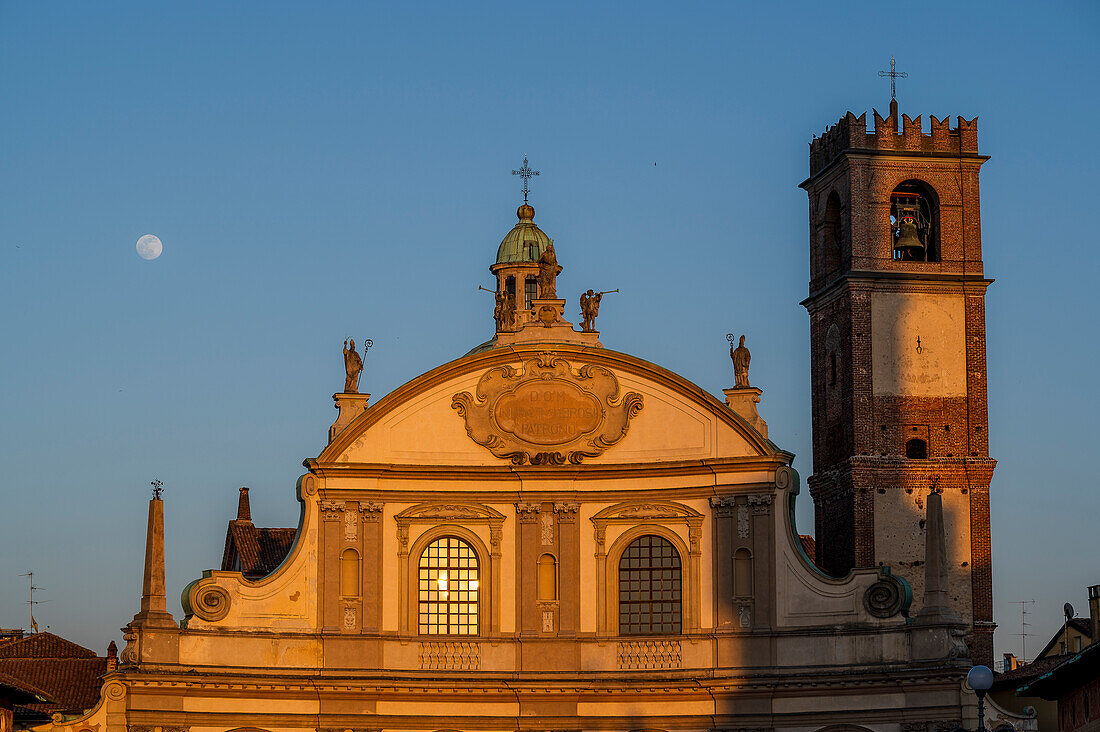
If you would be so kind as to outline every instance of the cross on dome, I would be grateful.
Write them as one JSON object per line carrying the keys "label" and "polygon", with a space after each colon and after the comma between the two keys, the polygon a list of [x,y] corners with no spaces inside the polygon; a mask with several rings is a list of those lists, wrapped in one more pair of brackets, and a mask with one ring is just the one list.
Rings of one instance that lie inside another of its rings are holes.
{"label": "cross on dome", "polygon": [[532,177],[540,175],[540,171],[530,169],[527,156],[525,154],[523,161],[523,166],[518,170],[512,169],[512,175],[519,175],[523,180],[522,192],[524,196],[524,203],[527,204],[529,191],[528,181]]}

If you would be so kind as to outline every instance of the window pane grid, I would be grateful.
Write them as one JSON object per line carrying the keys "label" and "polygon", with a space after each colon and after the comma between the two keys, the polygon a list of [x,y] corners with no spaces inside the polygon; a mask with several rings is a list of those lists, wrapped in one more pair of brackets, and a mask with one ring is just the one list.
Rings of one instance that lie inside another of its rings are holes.
{"label": "window pane grid", "polygon": [[682,621],[681,612],[682,591],[681,580],[681,562],[679,554],[673,545],[662,537],[647,535],[637,539],[628,546],[622,555],[619,566],[619,626],[621,635],[676,634],[681,632]]}
{"label": "window pane grid", "polygon": [[477,556],[466,541],[453,537],[444,537],[431,543],[421,554],[418,567],[418,585],[419,633],[433,635],[477,635],[479,631],[478,604],[479,581]]}

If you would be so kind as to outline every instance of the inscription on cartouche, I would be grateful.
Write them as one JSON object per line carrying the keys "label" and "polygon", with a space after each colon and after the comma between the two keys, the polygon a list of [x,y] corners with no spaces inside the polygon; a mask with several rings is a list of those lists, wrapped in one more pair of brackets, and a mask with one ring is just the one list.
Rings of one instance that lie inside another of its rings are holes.
{"label": "inscription on cartouche", "polygon": [[594,365],[585,365],[575,372],[567,361],[547,352],[524,363],[522,371],[506,366],[490,369],[479,380],[475,396],[466,391],[453,396],[452,405],[465,420],[467,432],[474,441],[490,450],[497,457],[510,459],[514,464],[579,464],[584,458],[596,456],[625,437],[630,419],[642,409],[642,395],[632,392],[621,396],[617,378],[609,369]]}

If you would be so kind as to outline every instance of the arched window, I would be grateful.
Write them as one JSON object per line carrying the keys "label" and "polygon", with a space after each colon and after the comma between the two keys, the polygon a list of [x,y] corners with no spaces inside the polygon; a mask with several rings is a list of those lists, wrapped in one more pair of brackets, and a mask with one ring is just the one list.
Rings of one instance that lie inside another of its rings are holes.
{"label": "arched window", "polygon": [[359,595],[359,579],[360,575],[359,568],[359,555],[355,550],[350,548],[343,551],[340,558],[340,594],[344,597],[354,597]]}
{"label": "arched window", "polygon": [[434,541],[425,548],[419,559],[418,591],[419,633],[431,635],[477,635],[479,631],[479,571],[477,555],[469,544],[456,537],[444,537]]}
{"label": "arched window", "polygon": [[905,447],[906,457],[910,459],[927,459],[928,455],[927,444],[924,440],[915,438],[907,441]]}
{"label": "arched window", "polygon": [[918,180],[907,180],[897,186],[891,194],[890,221],[893,237],[893,258],[897,260],[934,262],[940,260],[939,221],[938,196],[930,186]]}
{"label": "arched window", "polygon": [[538,600],[557,600],[557,570],[555,558],[550,554],[543,554],[538,561],[538,569],[537,594]]}
{"label": "arched window", "polygon": [[748,597],[753,594],[752,583],[752,559],[751,552],[745,548],[739,548],[734,555],[734,597]]}
{"label": "arched window", "polygon": [[621,635],[677,634],[681,632],[682,612],[681,558],[675,547],[667,539],[654,535],[645,535],[631,542],[624,551],[619,564],[619,631]]}

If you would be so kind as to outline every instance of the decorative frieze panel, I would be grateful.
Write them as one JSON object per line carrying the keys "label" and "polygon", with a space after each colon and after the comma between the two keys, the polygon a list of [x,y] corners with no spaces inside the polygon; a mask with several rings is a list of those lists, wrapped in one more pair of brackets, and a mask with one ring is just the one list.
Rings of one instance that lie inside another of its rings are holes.
{"label": "decorative frieze panel", "polygon": [[738,536],[742,539],[748,539],[750,535],[750,526],[749,511],[747,506],[742,505],[737,508],[737,528]]}
{"label": "decorative frieze panel", "polygon": [[681,642],[677,640],[640,640],[636,641],[622,641],[618,643],[617,656],[617,665],[620,670],[653,669],[673,669],[682,667],[682,659]]}
{"label": "decorative frieze panel", "polygon": [[544,513],[540,515],[540,541],[543,546],[550,547],[554,545],[554,513]]}
{"label": "decorative frieze panel", "polygon": [[421,670],[480,670],[480,645],[475,642],[447,641],[430,641],[419,643],[418,658]]}
{"label": "decorative frieze panel", "polygon": [[344,510],[344,540],[347,542],[353,542],[357,540],[358,536],[358,530],[359,518],[358,511],[350,511]]}

